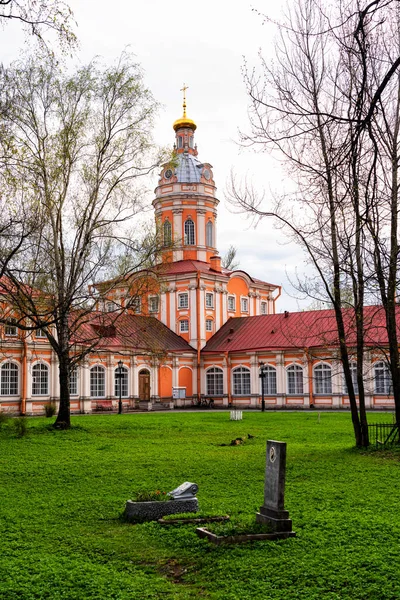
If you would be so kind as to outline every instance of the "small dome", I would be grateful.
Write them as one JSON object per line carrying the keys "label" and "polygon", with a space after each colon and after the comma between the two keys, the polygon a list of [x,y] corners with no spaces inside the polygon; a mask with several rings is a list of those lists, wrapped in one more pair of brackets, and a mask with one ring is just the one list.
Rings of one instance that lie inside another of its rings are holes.
{"label": "small dome", "polygon": [[193,130],[194,131],[196,130],[197,126],[193,120],[189,119],[184,115],[185,116],[181,118],[176,120],[173,124],[173,128],[176,132],[178,129],[185,128],[189,128]]}

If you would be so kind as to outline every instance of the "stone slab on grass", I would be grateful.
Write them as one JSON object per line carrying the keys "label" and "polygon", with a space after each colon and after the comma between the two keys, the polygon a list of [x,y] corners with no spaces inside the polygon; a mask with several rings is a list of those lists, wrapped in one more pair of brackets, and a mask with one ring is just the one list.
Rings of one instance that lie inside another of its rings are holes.
{"label": "stone slab on grass", "polygon": [[127,520],[136,521],[148,521],[157,520],[166,515],[184,513],[196,513],[198,510],[198,502],[197,498],[190,498],[192,499],[178,500],[157,501],[143,502],[136,502],[129,500],[126,502],[124,515]]}

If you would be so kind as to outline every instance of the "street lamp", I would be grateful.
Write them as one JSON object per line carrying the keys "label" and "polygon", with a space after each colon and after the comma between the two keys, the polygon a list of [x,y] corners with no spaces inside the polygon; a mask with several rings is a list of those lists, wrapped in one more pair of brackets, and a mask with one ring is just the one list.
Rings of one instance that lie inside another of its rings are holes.
{"label": "street lamp", "polygon": [[263,363],[259,363],[260,371],[259,376],[261,380],[262,400],[262,407],[261,409],[263,413],[265,411],[265,407],[264,386],[264,381],[267,374],[267,368],[265,364]]}
{"label": "street lamp", "polygon": [[118,360],[118,368],[119,370],[116,376],[119,380],[119,399],[118,410],[118,414],[122,414],[122,382],[123,372],[122,374],[123,363],[121,359],[119,362]]}

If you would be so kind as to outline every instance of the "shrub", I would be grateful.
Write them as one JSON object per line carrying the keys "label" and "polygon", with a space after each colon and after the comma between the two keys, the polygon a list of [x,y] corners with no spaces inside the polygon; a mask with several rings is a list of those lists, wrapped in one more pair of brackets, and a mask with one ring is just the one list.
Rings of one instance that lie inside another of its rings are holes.
{"label": "shrub", "polygon": [[44,408],[45,408],[45,415],[48,419],[49,418],[54,416],[56,412],[56,408],[54,404],[48,403],[50,404],[46,404]]}
{"label": "shrub", "polygon": [[0,411],[0,429],[8,422],[10,418],[8,414],[5,413]]}
{"label": "shrub", "polygon": [[17,437],[21,438],[25,436],[26,435],[28,430],[28,426],[27,419],[24,417],[19,417],[15,418],[13,423],[16,433]]}
{"label": "shrub", "polygon": [[158,490],[152,491],[142,490],[134,492],[132,497],[132,501],[137,502],[163,501],[171,500],[171,498],[167,492]]}

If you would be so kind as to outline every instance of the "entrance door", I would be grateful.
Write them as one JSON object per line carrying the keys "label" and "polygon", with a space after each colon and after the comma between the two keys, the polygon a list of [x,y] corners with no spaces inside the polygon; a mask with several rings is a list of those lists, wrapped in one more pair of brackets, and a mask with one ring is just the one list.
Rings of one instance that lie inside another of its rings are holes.
{"label": "entrance door", "polygon": [[141,370],[139,373],[139,400],[144,401],[150,401],[150,372],[147,370]]}

